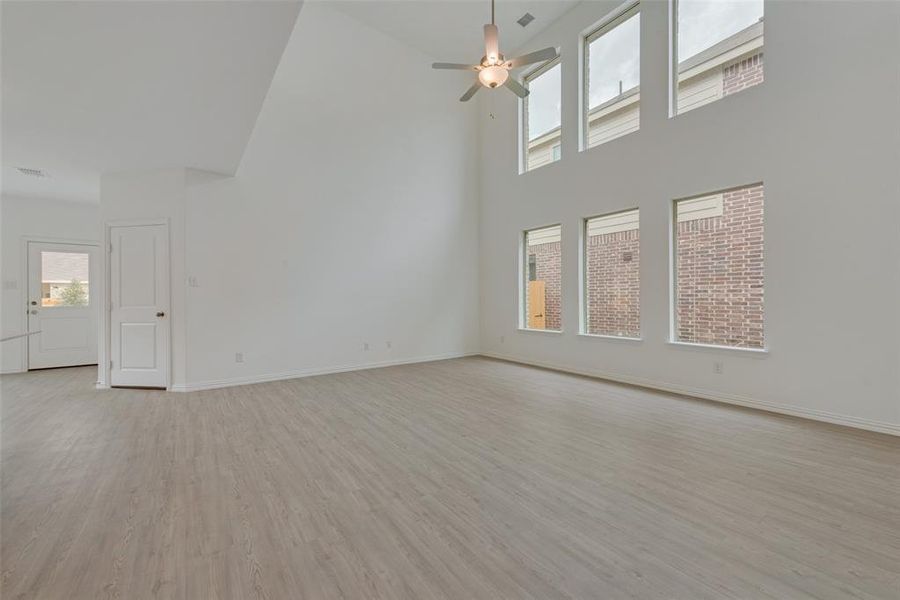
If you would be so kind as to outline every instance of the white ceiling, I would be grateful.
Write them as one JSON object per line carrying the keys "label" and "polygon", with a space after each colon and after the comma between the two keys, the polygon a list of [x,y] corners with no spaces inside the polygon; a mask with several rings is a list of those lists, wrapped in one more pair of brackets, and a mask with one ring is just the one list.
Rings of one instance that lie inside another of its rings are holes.
{"label": "white ceiling", "polygon": [[[188,167],[229,174],[236,170],[300,8],[300,0],[146,0],[56,1],[2,0],[2,123],[2,191],[7,194],[98,202],[100,173],[171,167]],[[483,55],[482,25],[490,21],[489,0],[311,0],[323,2],[441,61],[475,62]],[[499,0],[496,10],[502,50],[508,55],[577,4],[580,0]],[[36,178],[20,174],[15,167],[42,169],[49,178]],[[514,22],[528,11],[536,20],[524,29]]]}
{"label": "white ceiling", "polygon": [[[2,187],[3,193],[97,202],[100,173],[181,166],[230,174],[235,172],[299,10],[300,2],[255,0],[239,2],[163,0],[139,1],[2,1]],[[51,176],[42,180],[17,173],[15,166],[42,169]]]}
{"label": "white ceiling", "polygon": [[[317,0],[322,1],[388,35],[441,61],[474,63],[480,60],[484,53],[482,25],[490,22],[490,0]],[[513,51],[519,49],[531,38],[578,4],[581,0],[498,0],[496,4],[496,23],[499,27],[501,51],[510,58]],[[525,29],[515,23],[525,12],[529,12],[536,18]]]}

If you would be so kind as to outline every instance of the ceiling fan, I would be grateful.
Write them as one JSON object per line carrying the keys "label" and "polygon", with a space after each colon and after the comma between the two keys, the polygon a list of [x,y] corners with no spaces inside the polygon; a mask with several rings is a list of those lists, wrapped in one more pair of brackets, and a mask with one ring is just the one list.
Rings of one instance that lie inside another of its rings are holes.
{"label": "ceiling fan", "polygon": [[493,89],[504,85],[520,98],[525,98],[530,91],[509,75],[510,70],[527,65],[555,59],[559,56],[557,48],[550,47],[507,60],[499,51],[498,29],[494,22],[494,0],[491,0],[491,24],[484,24],[485,54],[480,63],[475,65],[452,63],[436,62],[431,65],[435,69],[466,70],[477,71],[478,79],[460,98],[461,103],[471,99],[482,86]]}

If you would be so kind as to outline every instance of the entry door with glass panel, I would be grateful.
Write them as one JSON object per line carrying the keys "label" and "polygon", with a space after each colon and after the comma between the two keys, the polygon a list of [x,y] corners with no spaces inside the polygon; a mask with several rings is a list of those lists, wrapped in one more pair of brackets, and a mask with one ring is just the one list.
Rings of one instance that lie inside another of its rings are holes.
{"label": "entry door with glass panel", "polygon": [[137,225],[110,227],[110,303],[110,384],[114,386],[153,387],[165,388],[168,384],[169,345],[169,268],[168,231],[166,225]]}
{"label": "entry door with glass panel", "polygon": [[34,369],[97,364],[98,320],[98,298],[96,292],[98,247],[90,245],[28,242],[28,299],[27,310],[28,330],[41,332],[28,338],[28,369]]}

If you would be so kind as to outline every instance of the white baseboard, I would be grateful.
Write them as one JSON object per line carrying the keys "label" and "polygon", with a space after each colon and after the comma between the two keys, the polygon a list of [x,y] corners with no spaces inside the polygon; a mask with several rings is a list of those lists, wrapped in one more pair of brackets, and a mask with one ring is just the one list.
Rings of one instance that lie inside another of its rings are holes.
{"label": "white baseboard", "polygon": [[27,370],[25,369],[14,369],[10,370],[0,371],[0,375],[8,375],[27,372]]}
{"label": "white baseboard", "polygon": [[900,436],[900,424],[879,421],[795,406],[754,399],[738,395],[711,391],[675,384],[628,376],[624,376],[597,371],[586,371],[510,355],[482,351],[481,355],[492,358],[569,373],[668,392],[771,412],[893,435]]}
{"label": "white baseboard", "polygon": [[413,358],[373,362],[369,363],[297,370],[277,373],[194,382],[172,385],[169,391],[178,392],[189,392],[284,380],[314,376],[347,372],[402,365],[436,361],[478,355],[478,352],[463,352],[461,353],[449,353]]}

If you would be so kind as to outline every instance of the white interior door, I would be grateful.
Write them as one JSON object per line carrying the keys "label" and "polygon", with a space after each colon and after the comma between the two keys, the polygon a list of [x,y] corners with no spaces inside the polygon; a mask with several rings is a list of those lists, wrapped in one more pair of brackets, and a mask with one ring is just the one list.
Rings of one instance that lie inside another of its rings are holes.
{"label": "white interior door", "polygon": [[34,369],[97,364],[98,318],[99,298],[96,294],[98,247],[93,245],[28,242],[28,271],[28,330],[41,332],[28,338],[28,369]]}
{"label": "white interior door", "polygon": [[153,387],[165,388],[168,384],[169,352],[169,254],[167,226],[163,225],[111,226],[110,271],[110,385],[117,386]]}

